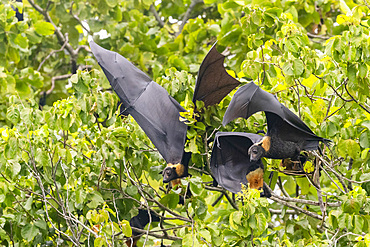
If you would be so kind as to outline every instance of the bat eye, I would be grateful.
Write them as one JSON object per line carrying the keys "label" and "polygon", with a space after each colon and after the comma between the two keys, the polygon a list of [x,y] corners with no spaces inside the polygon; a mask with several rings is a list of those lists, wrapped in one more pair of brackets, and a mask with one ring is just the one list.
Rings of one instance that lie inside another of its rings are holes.
{"label": "bat eye", "polygon": [[165,172],[167,176],[170,176],[171,174],[171,170],[166,170]]}
{"label": "bat eye", "polygon": [[257,154],[259,152],[255,149],[253,149],[252,152],[253,154]]}

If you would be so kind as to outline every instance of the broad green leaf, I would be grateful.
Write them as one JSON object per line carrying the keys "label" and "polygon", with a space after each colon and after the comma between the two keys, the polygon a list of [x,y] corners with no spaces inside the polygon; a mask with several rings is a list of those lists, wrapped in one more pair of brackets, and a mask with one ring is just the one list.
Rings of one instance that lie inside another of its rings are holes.
{"label": "broad green leaf", "polygon": [[24,239],[29,242],[39,233],[39,229],[33,224],[29,224],[28,222],[21,230],[21,234]]}
{"label": "broad green leaf", "polygon": [[299,76],[303,73],[304,69],[304,65],[302,61],[303,60],[298,59],[294,59],[296,60],[293,60],[293,67],[294,75]]}
{"label": "broad green leaf", "polygon": [[94,242],[94,247],[96,246],[97,247],[101,247],[105,245],[106,243],[105,239],[103,237],[99,237],[95,239]]}
{"label": "broad green leaf", "polygon": [[132,235],[132,230],[128,221],[126,220],[122,220],[121,223],[122,231],[123,235],[127,237],[131,237]]}
{"label": "broad green leaf", "polygon": [[95,208],[101,204],[104,203],[104,200],[101,195],[98,191],[95,191],[91,193],[88,196],[89,200],[92,200],[86,205],[90,208]]}
{"label": "broad green leaf", "polygon": [[34,24],[35,30],[38,34],[45,36],[53,34],[55,30],[54,26],[51,23],[43,21],[39,21]]}
{"label": "broad green leaf", "polygon": [[184,236],[186,237],[183,237],[182,244],[182,246],[187,247],[200,246],[199,242],[196,236],[191,233],[188,234]]}
{"label": "broad green leaf", "polygon": [[39,221],[35,221],[34,224],[36,226],[40,229],[44,230],[48,230],[48,227],[46,222],[42,220],[37,220]]}
{"label": "broad green leaf", "polygon": [[359,202],[355,199],[349,199],[345,201],[343,205],[343,211],[346,213],[358,213],[359,210],[361,206]]}
{"label": "broad green leaf", "polygon": [[167,207],[169,207],[171,209],[177,208],[176,207],[179,202],[179,195],[177,194],[171,193],[166,195],[160,199],[160,202]]}

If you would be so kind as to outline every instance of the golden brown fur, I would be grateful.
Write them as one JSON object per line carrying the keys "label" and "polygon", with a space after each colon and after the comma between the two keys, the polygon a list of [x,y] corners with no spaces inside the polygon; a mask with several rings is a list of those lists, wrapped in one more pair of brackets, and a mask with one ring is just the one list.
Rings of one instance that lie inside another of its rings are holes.
{"label": "golden brown fur", "polygon": [[268,152],[270,150],[271,142],[271,137],[268,136],[264,136],[261,142],[262,144],[261,143],[262,149],[263,147],[265,151]]}
{"label": "golden brown fur", "polygon": [[259,168],[257,168],[257,169],[247,174],[246,177],[249,183],[249,188],[254,189],[259,189],[263,188],[263,177],[264,173],[263,169]]}
{"label": "golden brown fur", "polygon": [[167,167],[175,167],[177,175],[180,176],[182,176],[183,175],[185,170],[184,165],[180,164],[182,163],[173,164],[169,163],[168,162]]}

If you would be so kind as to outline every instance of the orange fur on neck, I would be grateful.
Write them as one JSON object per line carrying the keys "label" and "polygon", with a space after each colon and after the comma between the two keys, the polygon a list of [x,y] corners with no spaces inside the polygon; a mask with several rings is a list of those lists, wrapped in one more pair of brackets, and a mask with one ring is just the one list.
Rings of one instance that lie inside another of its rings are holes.
{"label": "orange fur on neck", "polygon": [[180,164],[182,163],[173,164],[169,163],[168,162],[167,167],[175,167],[176,173],[178,176],[182,176],[184,173],[184,169],[185,171],[184,165]]}
{"label": "orange fur on neck", "polygon": [[176,185],[180,185],[181,183],[181,179],[179,178],[177,179],[175,179],[170,181],[172,187],[173,189]]}
{"label": "orange fur on neck", "polygon": [[263,177],[264,173],[263,169],[259,168],[257,168],[257,169],[251,172],[246,175],[246,178],[249,183],[249,188],[254,189],[259,189],[263,188]]}
{"label": "orange fur on neck", "polygon": [[262,149],[263,147],[265,151],[268,152],[270,148],[271,144],[271,137],[267,136],[264,136],[261,142]]}

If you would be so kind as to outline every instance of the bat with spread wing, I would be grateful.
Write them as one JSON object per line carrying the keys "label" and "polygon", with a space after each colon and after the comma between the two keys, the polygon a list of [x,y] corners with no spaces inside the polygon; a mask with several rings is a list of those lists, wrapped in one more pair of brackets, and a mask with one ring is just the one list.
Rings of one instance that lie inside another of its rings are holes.
{"label": "bat with spread wing", "polygon": [[315,135],[311,130],[300,118],[279,102],[276,96],[263,90],[252,82],[239,88],[233,97],[228,108],[225,113],[223,120],[223,125],[225,125],[234,119],[240,117],[247,119],[256,112],[264,111],[267,119],[267,125],[268,129],[266,134],[262,140],[252,145],[249,150],[250,158],[251,161],[256,161],[263,157],[278,159],[283,159],[290,158],[296,161],[302,150],[315,150],[319,148],[319,142],[324,142],[327,146],[330,140]]}
{"label": "bat with spread wing", "polygon": [[[205,108],[212,105],[220,103],[222,99],[241,83],[240,82],[228,74],[224,66],[225,56],[218,52],[216,48],[216,43],[215,43],[203,60],[199,69],[195,88],[192,100],[195,106],[196,101],[203,101]],[[164,177],[164,181],[170,181],[184,176],[181,172],[187,171],[188,160],[189,161],[191,157],[191,153],[184,153],[184,162],[176,165],[170,165],[163,170]]]}
{"label": "bat with spread wing", "polygon": [[131,114],[153,143],[167,163],[172,164],[180,163],[182,159],[187,129],[187,125],[179,120],[180,115],[179,112],[185,111],[178,102],[169,95],[165,89],[153,81],[143,72],[137,68],[125,58],[119,54],[105,49],[96,44],[95,42],[91,41],[90,46],[93,53],[104,72],[113,89],[117,94],[122,102],[126,113]]}
{"label": "bat with spread wing", "polygon": [[215,137],[210,163],[211,170],[216,181],[224,188],[234,193],[237,193],[241,191],[241,183],[253,189],[263,189],[262,196],[270,197],[271,195],[268,189],[264,185],[263,181],[264,169],[261,159],[255,161],[251,161],[248,152],[249,148],[255,143],[262,141],[262,136],[257,134],[240,132],[218,132]]}
{"label": "bat with spread wing", "polygon": [[[144,131],[166,161],[168,165],[163,172],[164,182],[168,182],[175,179],[187,176],[187,169],[191,154],[184,152],[184,146],[186,138],[187,129],[187,125],[180,121],[180,112],[185,111],[177,101],[168,95],[167,91],[159,85],[125,58],[118,53],[104,49],[98,45],[94,41],[90,41],[90,46],[93,53],[111,85],[113,89],[117,94],[122,102],[124,109],[124,114],[130,114]],[[211,50],[204,60],[200,68],[199,72],[194,96],[194,100],[203,100],[209,105],[218,103],[229,92],[238,85],[232,77],[228,75],[223,65],[224,56],[218,53],[214,45]],[[207,95],[207,89],[211,89],[212,93]],[[218,92],[218,88],[223,92]],[[232,84],[233,88],[229,85]]]}

